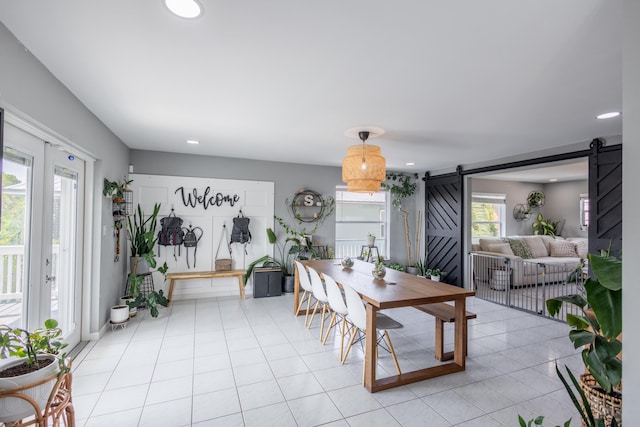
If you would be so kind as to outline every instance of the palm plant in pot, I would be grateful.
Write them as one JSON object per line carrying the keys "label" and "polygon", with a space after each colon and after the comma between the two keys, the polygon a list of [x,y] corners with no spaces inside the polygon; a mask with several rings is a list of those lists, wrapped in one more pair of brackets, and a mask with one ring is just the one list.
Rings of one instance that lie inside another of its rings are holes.
{"label": "palm plant in pot", "polygon": [[[18,388],[33,384],[38,384],[19,392],[33,399],[42,409],[49,398],[57,376],[61,373],[68,372],[69,368],[65,364],[65,354],[59,354],[68,345],[62,342],[62,332],[56,320],[48,318],[43,327],[32,331],[0,324],[0,359],[11,357],[17,358],[0,366],[0,390],[5,390]],[[25,400],[20,398],[7,397],[0,400],[0,422],[10,423],[33,415],[34,409],[32,405]]]}
{"label": "palm plant in pot", "polygon": [[621,339],[622,329],[622,261],[612,257],[588,254],[589,264],[596,279],[589,278],[584,282],[585,295],[575,294],[553,298],[547,301],[547,309],[552,316],[559,313],[564,303],[575,305],[583,311],[581,315],[567,314],[567,321],[573,329],[568,336],[576,348],[583,347],[582,358],[587,371],[581,375],[579,383],[571,372],[567,369],[568,374],[579,395],[580,401],[558,369],[558,374],[578,411],[585,426],[621,426],[622,387],[621,389],[622,367],[621,353],[622,345]]}
{"label": "palm plant in pot", "polygon": [[[302,250],[301,240],[297,237],[286,237],[283,243],[279,243],[277,236],[271,227],[266,229],[269,243],[275,246],[277,254],[275,256],[265,255],[249,264],[244,279],[245,286],[253,271],[256,266],[275,266],[281,269],[283,276],[285,292],[293,292],[293,269],[292,264],[293,260]],[[291,280],[290,285],[285,281]]]}
{"label": "palm plant in pot", "polygon": [[[159,316],[157,305],[168,306],[168,301],[162,290],[157,291],[153,290],[144,296],[141,292],[141,287],[146,273],[150,273],[150,269],[156,268],[157,262],[155,256],[154,248],[157,238],[156,234],[157,218],[160,208],[160,204],[156,203],[151,215],[146,218],[139,204],[133,219],[127,217],[127,231],[130,242],[131,258],[131,272],[128,277],[129,289],[129,295],[123,297],[131,309],[143,305],[149,308],[150,314],[154,317]],[[166,262],[156,270],[165,276],[168,269]]]}

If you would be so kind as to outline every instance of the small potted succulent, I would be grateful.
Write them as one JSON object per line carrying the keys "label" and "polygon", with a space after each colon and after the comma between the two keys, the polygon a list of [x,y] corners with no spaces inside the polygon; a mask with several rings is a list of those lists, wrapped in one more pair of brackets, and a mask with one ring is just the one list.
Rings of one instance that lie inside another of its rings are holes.
{"label": "small potted succulent", "polygon": [[374,233],[369,232],[367,236],[367,245],[368,247],[372,247],[376,245],[375,244],[376,237]]}
{"label": "small potted succulent", "polygon": [[352,258],[347,256],[348,257],[343,258],[341,262],[342,267],[345,268],[349,268],[353,267],[354,263],[353,259]]}
{"label": "small potted succulent", "polygon": [[374,267],[372,271],[372,274],[375,279],[380,280],[384,278],[386,274],[386,268],[384,264],[384,259],[380,256],[377,261],[376,263],[375,261]]}
{"label": "small potted succulent", "polygon": [[443,271],[437,268],[433,269],[427,269],[426,272],[426,276],[430,276],[431,280],[439,282],[442,279],[447,275],[447,272]]}
{"label": "small potted succulent", "polygon": [[[67,373],[69,369],[65,364],[65,354],[59,354],[68,345],[62,342],[62,331],[58,326],[58,322],[53,319],[47,319],[43,327],[32,331],[0,324],[0,359],[11,357],[17,358],[0,365],[0,390],[8,390],[24,387],[30,384],[38,384],[18,392],[32,399],[43,409],[56,382],[56,374]],[[0,423],[11,423],[33,415],[34,407],[24,399],[18,398],[4,398],[0,405]]]}

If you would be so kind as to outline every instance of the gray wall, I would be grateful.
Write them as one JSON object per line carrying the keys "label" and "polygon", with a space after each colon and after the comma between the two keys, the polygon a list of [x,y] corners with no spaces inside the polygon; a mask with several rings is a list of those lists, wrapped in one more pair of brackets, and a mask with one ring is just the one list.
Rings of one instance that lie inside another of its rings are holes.
{"label": "gray wall", "polygon": [[530,219],[521,221],[516,221],[513,216],[513,208],[518,204],[526,204],[527,197],[530,192],[534,190],[543,190],[543,186],[539,184],[514,182],[498,180],[493,180],[478,178],[471,178],[471,192],[506,194],[506,236],[519,235],[529,235],[533,234],[532,225],[538,210],[534,209]]}
{"label": "gray wall", "polygon": [[[285,204],[285,199],[290,199],[301,189],[310,189],[334,198],[336,185],[343,185],[340,167],[318,166],[243,159],[138,150],[131,150],[131,162],[135,173],[177,176],[270,181],[275,182],[275,215],[284,219],[288,224],[292,223]],[[401,213],[393,209],[391,215],[391,259],[406,263],[406,253],[404,239],[404,227]],[[335,212],[325,222],[314,237],[314,241],[320,241],[331,246],[335,246]],[[405,204],[410,213],[410,221],[415,223],[416,219],[415,211],[416,201],[414,197]],[[277,225],[275,232],[280,236],[284,235]],[[410,228],[416,228],[414,224]]]}
{"label": "gray wall", "polygon": [[545,218],[548,218],[554,221],[562,220],[566,221],[560,235],[565,237],[588,237],[588,229],[580,230],[580,207],[579,198],[580,194],[588,193],[588,180],[581,181],[571,181],[545,184],[543,188],[546,200],[545,205],[541,210]]}
{"label": "gray wall", "polygon": [[[542,213],[544,217],[556,221],[564,219],[565,223],[561,235],[567,237],[588,237],[588,230],[580,230],[579,223],[579,194],[588,193],[588,180],[544,184],[515,182],[477,178],[470,178],[472,192],[505,194],[507,215],[506,230],[506,235],[533,235],[532,225],[538,212]],[[533,210],[530,220],[516,221],[513,216],[513,209],[516,204],[526,204],[528,193],[534,190],[542,190],[545,194],[545,205],[541,208]]]}
{"label": "gray wall", "polygon": [[623,422],[626,426],[635,425],[640,419],[640,405],[632,403],[640,401],[640,364],[632,362],[640,355],[640,328],[635,327],[637,320],[635,315],[640,299],[640,286],[637,286],[638,276],[635,263],[640,257],[640,246],[638,242],[640,235],[640,222],[636,220],[640,207],[640,200],[638,196],[638,184],[640,180],[640,168],[634,163],[640,159],[640,50],[637,45],[640,38],[640,3],[636,0],[624,0],[623,80],[623,199],[623,257],[628,261],[623,262],[623,321],[624,327],[623,360],[628,361],[624,364],[623,377],[624,389]]}
{"label": "gray wall", "polygon": [[83,325],[83,330],[96,334],[108,319],[110,309],[120,293],[125,274],[124,262],[113,263],[113,239],[100,239],[100,224],[111,225],[111,202],[102,196],[102,181],[105,176],[113,180],[122,178],[126,175],[129,155],[129,149],[101,122],[59,81],[36,59],[27,51],[2,23],[0,23],[0,52],[2,52],[2,64],[0,68],[0,106],[15,113],[21,113],[38,122],[71,141],[78,147],[88,152],[96,159],[94,174],[94,219],[96,225],[94,255],[94,272],[99,278],[99,282],[90,284],[92,296],[99,295],[95,300],[96,306],[92,307],[89,325]]}

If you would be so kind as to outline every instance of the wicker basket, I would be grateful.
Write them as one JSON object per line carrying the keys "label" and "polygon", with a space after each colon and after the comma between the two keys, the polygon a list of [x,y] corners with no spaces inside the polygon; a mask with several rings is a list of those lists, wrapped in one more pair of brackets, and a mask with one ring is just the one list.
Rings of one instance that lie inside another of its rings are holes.
{"label": "wicker basket", "polygon": [[[622,396],[620,392],[614,391],[610,394],[605,393],[591,374],[585,373],[580,376],[580,385],[590,403],[592,412],[595,418],[600,418],[605,420],[605,426],[610,427],[613,418],[615,418],[619,426],[622,426]],[[581,425],[585,426],[584,420]]]}

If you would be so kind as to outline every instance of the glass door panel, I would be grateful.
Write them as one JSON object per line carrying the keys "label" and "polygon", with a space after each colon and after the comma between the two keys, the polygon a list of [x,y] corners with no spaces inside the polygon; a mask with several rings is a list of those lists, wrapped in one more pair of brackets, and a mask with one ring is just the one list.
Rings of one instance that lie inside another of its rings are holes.
{"label": "glass door panel", "polygon": [[32,173],[33,157],[27,154],[19,152],[13,148],[5,147],[3,156],[2,191],[2,213],[0,235],[0,324],[7,324],[13,327],[25,327],[29,277],[29,253],[32,189]]}

